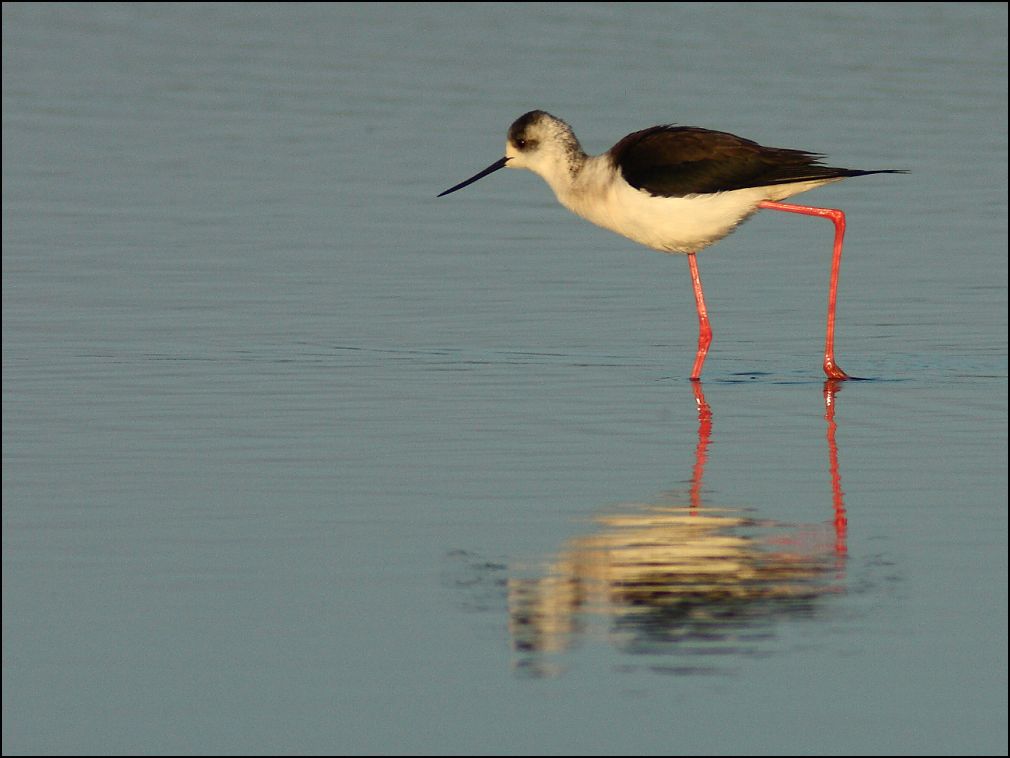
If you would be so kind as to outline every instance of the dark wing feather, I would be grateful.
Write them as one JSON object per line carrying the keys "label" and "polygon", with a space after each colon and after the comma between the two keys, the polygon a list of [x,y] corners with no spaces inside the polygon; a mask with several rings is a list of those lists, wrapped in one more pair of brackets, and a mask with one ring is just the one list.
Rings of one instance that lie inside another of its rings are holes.
{"label": "dark wing feather", "polygon": [[727,133],[692,127],[658,126],[628,135],[610,150],[611,158],[629,184],[656,196],[677,197],[691,194],[710,193],[760,186],[783,184],[876,173],[823,166],[820,162],[820,155],[797,150],[764,147],[755,142]]}

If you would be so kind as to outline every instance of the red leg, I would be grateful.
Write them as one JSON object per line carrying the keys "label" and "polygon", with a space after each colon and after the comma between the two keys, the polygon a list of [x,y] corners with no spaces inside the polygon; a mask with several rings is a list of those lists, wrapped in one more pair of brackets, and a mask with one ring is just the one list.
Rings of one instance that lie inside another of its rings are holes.
{"label": "red leg", "polygon": [[706,307],[695,253],[689,253],[688,258],[699,320],[699,331],[698,348],[691,376],[691,381],[699,381],[704,363],[712,338],[712,331],[710,326]]}
{"label": "red leg", "polygon": [[831,379],[843,380],[851,378],[835,363],[834,346],[835,318],[838,280],[845,228],[845,217],[842,211],[834,209],[828,209],[766,201],[762,201],[758,206],[762,208],[831,219],[835,227],[835,237],[829,289],[826,337],[823,369],[826,375]]}

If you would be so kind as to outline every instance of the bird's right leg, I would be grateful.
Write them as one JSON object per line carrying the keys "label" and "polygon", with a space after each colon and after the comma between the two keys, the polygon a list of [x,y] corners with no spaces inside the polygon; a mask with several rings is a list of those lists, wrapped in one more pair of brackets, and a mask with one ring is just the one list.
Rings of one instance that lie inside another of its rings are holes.
{"label": "bird's right leg", "polygon": [[767,201],[763,201],[758,206],[762,208],[830,219],[835,227],[835,235],[829,289],[823,370],[829,379],[845,380],[850,378],[838,365],[835,359],[834,352],[835,319],[839,273],[846,223],[844,213],[839,210],[798,205]]}

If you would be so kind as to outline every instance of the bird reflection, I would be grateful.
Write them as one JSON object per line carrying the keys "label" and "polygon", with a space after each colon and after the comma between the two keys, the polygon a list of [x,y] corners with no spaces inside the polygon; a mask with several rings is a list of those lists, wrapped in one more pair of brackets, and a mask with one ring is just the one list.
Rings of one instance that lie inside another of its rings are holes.
{"label": "bird reflection", "polygon": [[704,502],[702,486],[714,416],[699,383],[693,383],[698,412],[698,436],[691,482],[686,493],[666,493],[651,503],[625,506],[595,518],[598,530],[569,540],[547,568],[532,577],[509,577],[507,585],[511,639],[518,669],[532,676],[549,676],[561,672],[550,656],[568,650],[583,639],[601,638],[628,652],[685,656],[660,670],[678,674],[722,673],[713,656],[763,654],[778,619],[814,615],[820,597],[841,591],[846,550],[846,518],[838,464],[834,402],[842,384],[830,379],[824,386],[825,417],[833,517],[827,524],[794,525],[762,520],[745,511],[714,507]]}

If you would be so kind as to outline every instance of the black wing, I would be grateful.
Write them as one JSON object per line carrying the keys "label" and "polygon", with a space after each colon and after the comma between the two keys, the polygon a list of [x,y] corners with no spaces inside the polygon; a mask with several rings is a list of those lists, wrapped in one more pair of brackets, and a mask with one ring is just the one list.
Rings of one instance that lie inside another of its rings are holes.
{"label": "black wing", "polygon": [[824,166],[820,163],[821,155],[798,150],[763,147],[755,142],[731,134],[694,127],[658,126],[628,135],[610,150],[611,158],[629,184],[656,196],[677,197],[691,194],[710,193],[762,186],[839,178],[880,172],[854,170]]}

